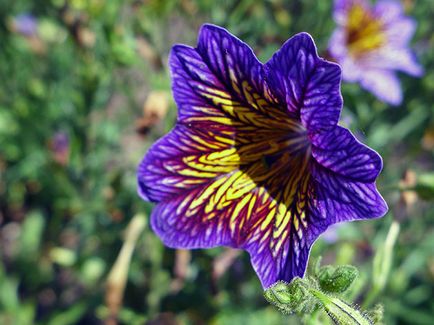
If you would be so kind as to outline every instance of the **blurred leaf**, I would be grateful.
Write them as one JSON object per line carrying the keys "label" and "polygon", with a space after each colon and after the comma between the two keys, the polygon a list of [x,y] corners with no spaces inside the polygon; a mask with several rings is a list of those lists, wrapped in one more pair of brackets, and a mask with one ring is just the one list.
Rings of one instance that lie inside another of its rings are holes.
{"label": "blurred leaf", "polygon": [[41,241],[43,240],[43,234],[45,223],[44,216],[39,211],[35,211],[30,213],[26,215],[26,218],[22,225],[20,237],[20,255],[26,259],[33,260],[38,258],[38,252],[40,248]]}
{"label": "blurred leaf", "polygon": [[56,312],[54,316],[46,323],[49,325],[54,325],[63,324],[61,325],[77,324],[79,320],[84,314],[85,313],[88,306],[87,306],[85,302],[82,302],[75,304],[66,310],[64,311]]}
{"label": "blurred leaf", "polygon": [[50,250],[50,257],[53,262],[58,264],[62,266],[71,266],[75,264],[77,258],[75,253],[71,250],[65,248],[59,247],[55,247]]}
{"label": "blurred leaf", "polygon": [[20,305],[18,295],[18,280],[11,278],[4,277],[0,283],[0,303],[4,310],[11,311],[18,309]]}
{"label": "blurred leaf", "polygon": [[417,183],[415,187],[415,191],[416,191],[420,198],[427,200],[434,200],[434,173],[425,173],[427,174],[418,175],[417,179]]}
{"label": "blurred leaf", "polygon": [[102,258],[98,257],[91,257],[84,262],[81,268],[81,280],[85,282],[90,286],[95,284],[102,276],[105,271],[106,267],[106,263],[105,262]]}

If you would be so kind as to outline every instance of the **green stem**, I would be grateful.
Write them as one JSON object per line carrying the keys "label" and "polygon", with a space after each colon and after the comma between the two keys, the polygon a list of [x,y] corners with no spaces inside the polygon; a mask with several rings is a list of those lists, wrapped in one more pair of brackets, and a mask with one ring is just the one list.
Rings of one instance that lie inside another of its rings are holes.
{"label": "green stem", "polygon": [[373,283],[371,289],[368,294],[362,305],[362,308],[366,308],[369,307],[386,285],[389,275],[392,263],[393,254],[393,250],[399,234],[400,228],[399,223],[393,221],[390,227],[385,241],[383,245],[378,250],[373,262],[373,277],[372,275]]}
{"label": "green stem", "polygon": [[362,304],[362,308],[367,308],[373,304],[378,295],[381,291],[378,287],[372,287],[372,288],[368,293]]}
{"label": "green stem", "polygon": [[368,319],[358,310],[337,297],[329,296],[318,290],[310,288],[310,293],[317,298],[331,318],[339,324],[344,325],[371,325],[371,321]]}

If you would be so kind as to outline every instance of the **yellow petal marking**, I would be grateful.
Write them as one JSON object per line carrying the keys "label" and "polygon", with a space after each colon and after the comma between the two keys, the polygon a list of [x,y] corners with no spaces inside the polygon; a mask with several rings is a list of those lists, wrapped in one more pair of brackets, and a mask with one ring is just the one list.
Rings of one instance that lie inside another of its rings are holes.
{"label": "yellow petal marking", "polygon": [[349,11],[347,19],[347,42],[350,53],[356,56],[362,55],[373,50],[380,48],[385,43],[386,39],[383,29],[383,22],[374,16],[365,8],[359,4],[355,4]]}
{"label": "yellow petal marking", "polygon": [[238,202],[231,216],[230,221],[230,228],[233,233],[235,230],[236,222],[235,222],[237,218],[242,210],[247,204],[250,200],[252,196],[252,194],[247,194],[242,200]]}

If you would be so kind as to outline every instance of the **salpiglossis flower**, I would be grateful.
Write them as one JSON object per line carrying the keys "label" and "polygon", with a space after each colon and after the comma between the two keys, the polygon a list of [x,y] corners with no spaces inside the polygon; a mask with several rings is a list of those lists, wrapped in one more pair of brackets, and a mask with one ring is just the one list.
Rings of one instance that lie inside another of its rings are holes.
{"label": "salpiglossis flower", "polygon": [[421,67],[416,61],[409,47],[409,42],[416,30],[416,22],[404,15],[402,6],[399,2],[391,0],[379,0],[373,7],[365,0],[335,0],[334,18],[338,26],[332,35],[329,45],[329,51],[331,55],[342,67],[344,81],[359,82],[362,87],[371,92],[379,99],[393,105],[399,105],[402,101],[402,92],[399,81],[396,75],[396,71],[402,71],[414,76],[421,76],[423,72]]}
{"label": "salpiglossis flower", "polygon": [[173,94],[178,107],[178,118],[175,128],[151,147],[138,168],[138,190],[143,199],[158,202],[151,215],[152,228],[167,246],[177,248],[206,248],[220,245],[243,249],[249,252],[252,264],[265,288],[280,280],[288,281],[304,274],[310,249],[314,241],[330,225],[338,222],[380,217],[387,211],[386,204],[376,189],[375,180],[382,167],[382,161],[378,154],[357,141],[349,131],[337,125],[342,105],[340,90],[341,71],[339,66],[319,58],[312,38],[307,33],[301,33],[288,40],[276,54],[265,64],[259,62],[250,47],[220,27],[206,24],[201,28],[197,48],[180,45],[173,46],[169,62],[171,71]]}

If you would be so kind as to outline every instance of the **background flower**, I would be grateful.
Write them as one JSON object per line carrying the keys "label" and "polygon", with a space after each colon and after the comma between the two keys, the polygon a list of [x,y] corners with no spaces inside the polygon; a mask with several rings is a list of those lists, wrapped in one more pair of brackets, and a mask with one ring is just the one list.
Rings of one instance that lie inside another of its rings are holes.
{"label": "background flower", "polygon": [[61,165],[66,166],[68,163],[70,151],[70,146],[68,134],[67,134],[63,132],[56,132],[53,136],[50,142],[50,148],[52,152],[53,160],[57,163]]}
{"label": "background flower", "polygon": [[402,71],[414,76],[421,76],[423,72],[422,68],[416,61],[409,47],[409,43],[416,29],[416,22],[412,19],[404,16],[402,5],[398,1],[388,0],[380,0],[373,7],[366,0],[335,0],[334,19],[338,25],[329,42],[329,52],[332,56],[342,67],[344,80],[351,82],[359,82],[362,87],[371,92],[381,100],[397,106],[402,102],[402,90],[398,79],[395,71]]}
{"label": "background flower", "polygon": [[13,27],[16,31],[17,32],[24,35],[25,36],[32,36],[36,35],[38,26],[37,19],[32,15],[28,13],[24,13],[17,15],[13,20]]}

